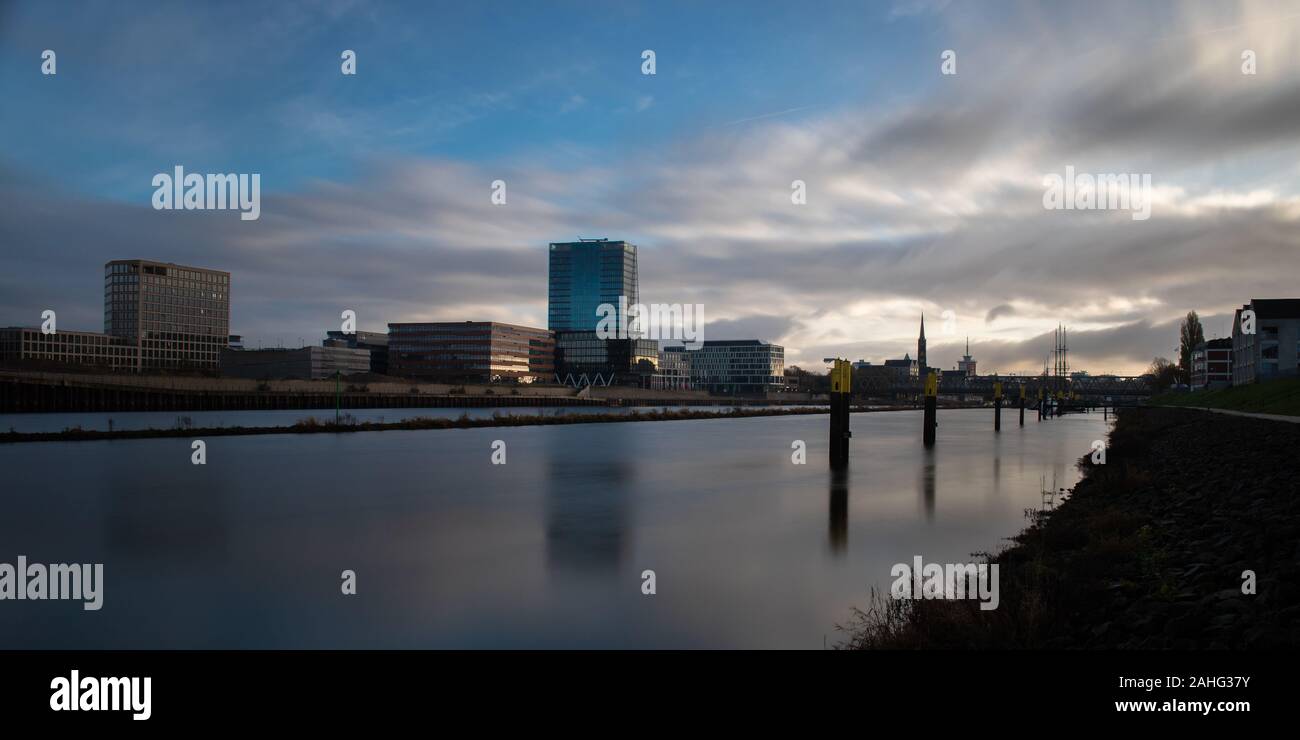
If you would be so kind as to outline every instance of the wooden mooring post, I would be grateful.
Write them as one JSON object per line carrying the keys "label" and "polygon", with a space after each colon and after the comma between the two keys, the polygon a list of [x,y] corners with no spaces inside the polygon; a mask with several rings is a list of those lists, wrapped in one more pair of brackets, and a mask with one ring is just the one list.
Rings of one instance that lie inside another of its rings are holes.
{"label": "wooden mooring post", "polygon": [[937,424],[937,395],[938,383],[937,374],[932,371],[927,376],[924,389],[923,443],[926,448],[933,447],[935,443],[935,431]]}
{"label": "wooden mooring post", "polygon": [[849,439],[851,435],[849,415],[852,381],[852,365],[848,360],[836,359],[831,373],[830,404],[830,467],[834,470],[841,470],[847,467],[849,455]]}
{"label": "wooden mooring post", "polygon": [[994,432],[1000,432],[1001,422],[1001,415],[1003,396],[1003,384],[999,381],[995,381],[993,385],[994,391]]}

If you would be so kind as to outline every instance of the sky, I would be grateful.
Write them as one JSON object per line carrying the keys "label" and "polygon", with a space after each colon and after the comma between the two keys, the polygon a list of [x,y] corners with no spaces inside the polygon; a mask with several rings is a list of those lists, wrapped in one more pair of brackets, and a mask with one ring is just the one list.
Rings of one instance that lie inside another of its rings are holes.
{"label": "sky", "polygon": [[[315,344],[352,309],[362,330],[385,331],[387,322],[489,320],[545,327],[547,243],[596,236],[638,244],[642,302],[703,305],[703,339],[764,339],[786,347],[786,362],[821,371],[832,356],[877,362],[915,352],[918,320],[925,312],[931,366],[953,368],[967,340],[982,372],[1040,372],[1058,323],[1071,328],[1071,366],[1095,373],[1140,374],[1155,356],[1176,358],[1180,317],[1195,309],[1209,337],[1228,336],[1233,309],[1252,299],[1300,295],[1300,4],[1281,2],[770,2],[336,2],[295,3],[0,2],[0,325],[39,326],[42,310],[57,309],[60,329],[101,330],[103,262],[145,258],[231,271],[232,328],[251,347]],[[189,172],[260,174],[261,218],[242,221],[234,211],[155,210],[153,177],[179,165]],[[1151,218],[1120,210],[1045,209],[1045,177],[1081,172],[1150,175]],[[57,74],[40,73],[45,49],[57,52]],[[356,52],[356,75],[340,73],[344,49]],[[495,180],[506,182],[506,204],[492,204]],[[642,74],[644,50],[655,53],[655,75]],[[794,180],[805,183],[806,203],[791,202]],[[955,74],[942,74],[946,50],[955,54]],[[1255,74],[1242,74],[1245,50],[1253,52]]]}

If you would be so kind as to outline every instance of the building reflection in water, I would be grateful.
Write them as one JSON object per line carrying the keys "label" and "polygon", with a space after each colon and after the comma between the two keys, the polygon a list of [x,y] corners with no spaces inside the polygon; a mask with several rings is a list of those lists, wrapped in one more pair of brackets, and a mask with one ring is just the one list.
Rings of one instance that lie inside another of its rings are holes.
{"label": "building reflection in water", "polygon": [[922,492],[925,515],[928,522],[933,522],[935,513],[936,464],[933,451],[926,450],[922,471]]}
{"label": "building reflection in water", "polygon": [[829,540],[832,553],[841,557],[847,549],[848,529],[848,472],[844,470],[832,470],[831,475],[829,509]]}
{"label": "building reflection in water", "polygon": [[629,490],[636,476],[635,449],[631,448],[621,424],[551,426],[547,439],[546,549],[548,569],[576,571],[614,571],[619,568],[628,545],[627,538],[632,522]]}

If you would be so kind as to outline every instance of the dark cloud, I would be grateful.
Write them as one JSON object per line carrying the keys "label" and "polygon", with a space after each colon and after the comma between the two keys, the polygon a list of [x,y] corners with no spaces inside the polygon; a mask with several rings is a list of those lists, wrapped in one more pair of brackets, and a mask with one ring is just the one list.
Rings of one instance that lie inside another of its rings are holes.
{"label": "dark cloud", "polygon": [[999,304],[988,311],[985,317],[985,323],[991,324],[1000,317],[1005,316],[1011,316],[1015,315],[1015,311],[1014,307],[1008,304]]}

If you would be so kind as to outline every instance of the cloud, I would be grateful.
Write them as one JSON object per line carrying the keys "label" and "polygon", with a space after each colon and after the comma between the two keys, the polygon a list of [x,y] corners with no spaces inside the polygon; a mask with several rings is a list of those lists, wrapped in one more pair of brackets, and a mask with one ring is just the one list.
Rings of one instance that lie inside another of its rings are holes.
{"label": "cloud", "polygon": [[1011,316],[1015,315],[1015,308],[1009,304],[1001,304],[989,310],[985,317],[985,323],[990,324],[997,320],[1000,316]]}
{"label": "cloud", "polygon": [[[1274,23],[1252,6],[1227,25],[1187,5],[1178,18],[1133,18],[1145,11],[1124,3],[1069,17],[1068,36],[1032,13],[995,25],[954,6],[937,14],[959,55],[959,74],[905,98],[818,109],[816,116],[770,118],[689,133],[647,148],[627,147],[576,163],[539,154],[486,163],[413,155],[365,158],[355,174],[263,195],[262,219],[244,223],[231,213],[152,212],[146,202],[89,201],[27,174],[0,167],[1,322],[31,324],[44,308],[60,307],[61,327],[100,327],[101,267],[110,258],[145,257],[231,270],[234,331],[254,338],[316,341],[346,307],[358,311],[361,329],[382,329],[389,321],[491,319],[545,325],[546,242],[600,234],[639,243],[642,302],[705,303],[707,338],[759,338],[785,344],[788,363],[814,366],[830,355],[879,360],[915,353],[918,317],[952,311],[959,321],[953,336],[930,336],[929,357],[939,367],[955,365],[966,332],[983,370],[1040,370],[1057,323],[1070,325],[1074,367],[1131,374],[1177,347],[1177,319],[1190,310],[1219,319],[1253,296],[1295,296],[1294,276],[1300,273],[1300,135],[1300,61],[1281,52],[1300,45],[1300,25]],[[1151,220],[1135,223],[1126,212],[1043,210],[1043,176],[1071,164],[1086,172],[1150,172],[1156,189]],[[1241,76],[1232,49],[1260,51],[1261,74]],[[368,122],[315,118],[314,137]],[[490,182],[507,181],[508,205],[490,205]],[[807,182],[807,204],[790,203],[790,182]],[[285,104],[295,121],[314,109]]]}

